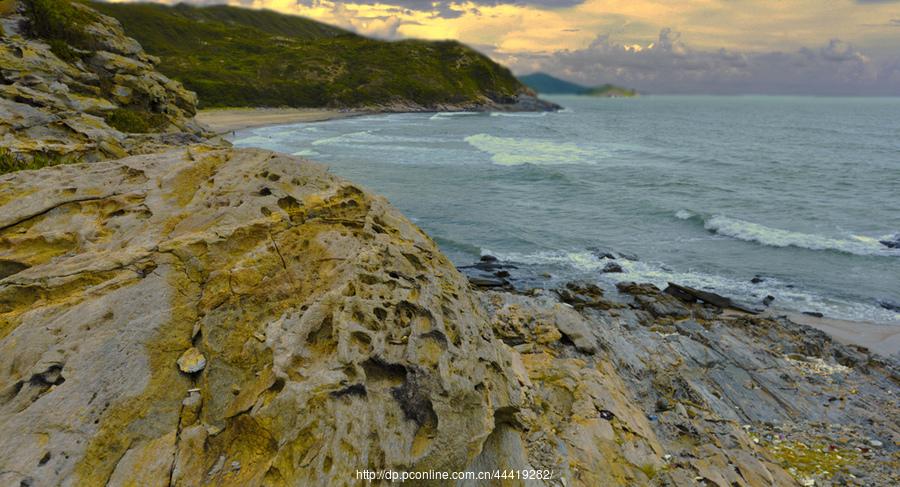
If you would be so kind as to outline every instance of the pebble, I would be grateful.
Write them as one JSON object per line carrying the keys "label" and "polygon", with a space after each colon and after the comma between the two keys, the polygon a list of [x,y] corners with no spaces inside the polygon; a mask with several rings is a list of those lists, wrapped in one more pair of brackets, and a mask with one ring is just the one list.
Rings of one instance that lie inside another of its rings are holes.
{"label": "pebble", "polygon": [[180,370],[185,373],[190,374],[196,373],[203,370],[206,364],[206,359],[202,353],[198,349],[191,347],[182,354],[177,361],[177,364]]}

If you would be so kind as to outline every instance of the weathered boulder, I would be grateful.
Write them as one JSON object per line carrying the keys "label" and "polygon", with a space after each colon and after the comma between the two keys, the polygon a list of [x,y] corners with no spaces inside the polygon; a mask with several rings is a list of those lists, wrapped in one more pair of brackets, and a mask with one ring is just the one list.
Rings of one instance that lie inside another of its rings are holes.
{"label": "weathered boulder", "polygon": [[513,364],[514,354],[493,336],[487,319],[468,290],[468,284],[429,238],[381,199],[328,174],[323,166],[261,150],[222,150],[198,145],[161,154],[19,172],[0,177],[0,381],[0,485],[166,485],[331,485],[356,484],[357,468],[461,470],[474,461],[497,424],[520,409],[524,394]]}

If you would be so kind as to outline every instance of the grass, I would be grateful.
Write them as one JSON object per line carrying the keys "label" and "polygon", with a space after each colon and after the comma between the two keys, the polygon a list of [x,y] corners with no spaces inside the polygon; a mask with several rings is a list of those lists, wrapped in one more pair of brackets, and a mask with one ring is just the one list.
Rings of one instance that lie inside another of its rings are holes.
{"label": "grass", "polygon": [[[13,13],[15,10],[16,4],[16,0],[0,0],[0,15],[5,15]],[[2,34],[2,27],[0,27],[0,34]]]}
{"label": "grass", "polygon": [[120,131],[128,133],[146,133],[158,131],[169,123],[165,115],[141,110],[125,108],[118,108],[105,117],[107,124]]}
{"label": "grass", "polygon": [[52,154],[39,153],[31,154],[27,157],[12,152],[4,148],[0,148],[0,175],[23,170],[32,170],[64,164],[69,164],[81,162],[77,158]]}
{"label": "grass", "polygon": [[260,106],[321,107],[343,108],[405,103],[427,106],[480,102],[483,96],[498,101],[508,100],[524,88],[507,69],[467,47],[455,41],[430,42],[411,40],[392,42],[370,39],[308,19],[265,11],[250,10],[224,6],[202,7],[125,3],[88,3],[92,7],[121,21],[128,35],[137,39],[148,52],[163,59],[158,69],[198,93],[203,108]]}
{"label": "grass", "polygon": [[26,14],[29,20],[28,25],[29,35],[47,40],[54,54],[66,61],[73,61],[79,57],[77,50],[93,50],[95,43],[84,27],[95,20],[96,16],[86,9],[77,8],[68,0],[25,0]]}

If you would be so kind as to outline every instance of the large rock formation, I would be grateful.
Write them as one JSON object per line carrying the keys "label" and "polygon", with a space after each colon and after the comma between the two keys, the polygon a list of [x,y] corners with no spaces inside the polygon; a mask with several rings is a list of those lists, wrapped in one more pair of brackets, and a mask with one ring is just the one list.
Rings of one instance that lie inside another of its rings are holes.
{"label": "large rock formation", "polygon": [[[495,415],[521,402],[522,391],[515,378],[510,355],[494,339],[465,282],[428,238],[382,200],[328,174],[323,167],[265,151],[213,150],[200,146],[157,155],[15,173],[0,180],[0,260],[3,269],[0,301],[0,477],[3,485],[97,485],[228,484],[312,485],[355,483],[355,471],[367,466],[461,469],[475,456],[495,426]],[[178,360],[188,351],[205,362]]]}
{"label": "large rock formation", "polygon": [[[859,426],[853,442],[880,429],[884,455],[896,450],[897,404],[884,404],[885,390],[896,389],[896,373],[868,355],[831,343],[827,338],[758,318],[721,318],[699,304],[678,304],[650,286],[623,287],[641,300],[608,302],[596,288],[571,286],[564,295],[573,307],[548,294],[475,293],[430,239],[383,200],[329,174],[322,166],[266,151],[222,149],[200,145],[152,155],[14,173],[0,178],[0,485],[357,485],[357,470],[442,471],[548,470],[553,479],[496,481],[485,485],[697,485],[789,485],[791,461],[764,441],[779,423],[828,422]],[[819,470],[849,468],[869,461],[851,445],[805,457],[794,476],[826,478]]]}
{"label": "large rock formation", "polygon": [[[26,38],[31,28],[18,2],[0,0],[0,147],[19,155],[46,153],[96,160],[139,154],[112,161],[66,165],[0,175],[0,486],[128,485],[360,485],[362,471],[501,473],[493,481],[459,480],[455,485],[714,485],[722,487],[815,484],[897,485],[899,433],[897,362],[833,343],[827,336],[784,320],[735,315],[640,284],[623,284],[615,297],[594,286],[571,283],[555,293],[475,292],[430,239],[382,199],[329,174],[323,166],[275,153],[198,144],[145,153],[194,140],[193,96],[151,69],[154,62],[110,20],[88,12],[91,50]],[[161,123],[155,135],[127,134],[110,127],[147,114]],[[478,269],[503,268],[487,260]],[[412,485],[447,485],[415,479]]]}
{"label": "large rock formation", "polygon": [[[83,46],[74,46],[37,31],[35,19],[47,14],[28,6],[39,2],[6,2],[0,13],[0,148],[25,157],[40,154],[90,160],[117,158],[130,154],[153,151],[165,146],[192,140],[203,131],[193,120],[196,103],[195,95],[154,69],[158,59],[145,53],[137,42],[125,36],[117,20],[99,14],[79,3],[57,2],[59,8],[70,9],[77,14],[59,13],[62,18],[77,18],[64,25],[60,19],[52,32],[56,36],[83,36],[91,41]],[[45,9],[55,7],[46,1],[40,3]]]}

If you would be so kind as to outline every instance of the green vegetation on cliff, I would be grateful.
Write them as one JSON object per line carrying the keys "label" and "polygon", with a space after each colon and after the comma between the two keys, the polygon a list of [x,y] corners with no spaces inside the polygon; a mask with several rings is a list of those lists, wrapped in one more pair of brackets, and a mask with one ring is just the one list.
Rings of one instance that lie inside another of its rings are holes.
{"label": "green vegetation on cliff", "polygon": [[29,156],[24,156],[16,154],[4,148],[0,147],[0,175],[22,170],[31,170],[54,166],[62,164],[68,164],[80,162],[77,158],[62,156],[55,154],[36,153]]}
{"label": "green vegetation on cliff", "polygon": [[367,38],[301,17],[224,6],[194,7],[182,4],[171,7],[154,4],[114,4],[91,2],[91,7],[120,21],[128,35],[137,39],[148,52],[161,58],[158,70],[182,82],[197,93],[203,107],[260,106],[331,107],[359,107],[395,104],[431,107],[443,104],[482,104],[486,98],[501,103],[510,103],[516,95],[526,89],[508,70],[473,50],[455,41],[432,42],[409,40],[390,42]]}
{"label": "green vegetation on cliff", "polygon": [[42,38],[47,41],[53,52],[63,60],[72,61],[79,57],[75,49],[84,50],[91,50],[95,44],[83,27],[97,19],[90,10],[74,7],[68,0],[25,0],[26,14],[29,20],[28,29],[32,36]]}

